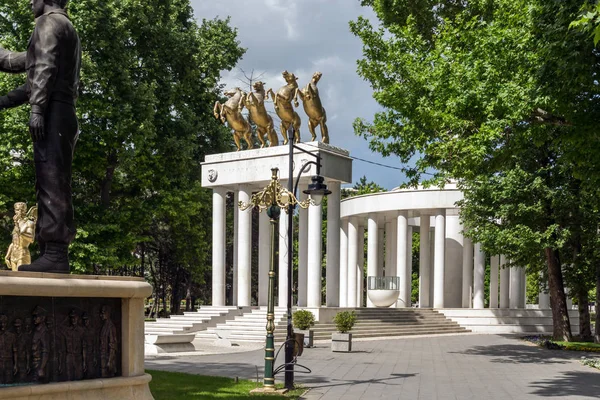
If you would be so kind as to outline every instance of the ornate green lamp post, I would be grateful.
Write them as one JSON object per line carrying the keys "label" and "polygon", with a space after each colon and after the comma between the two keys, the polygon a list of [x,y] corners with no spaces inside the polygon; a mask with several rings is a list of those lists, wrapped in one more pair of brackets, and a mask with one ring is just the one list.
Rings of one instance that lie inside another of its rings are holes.
{"label": "ornate green lamp post", "polygon": [[281,185],[278,176],[279,168],[273,168],[271,181],[266,188],[252,196],[249,203],[240,202],[239,206],[242,211],[251,208],[258,208],[259,212],[265,210],[270,219],[270,224],[271,256],[270,261],[267,314],[265,359],[264,378],[264,390],[275,390],[274,369],[274,359],[275,355],[274,334],[275,327],[274,316],[274,290],[276,273],[274,269],[275,261],[275,244],[276,226],[282,208],[288,212],[298,205],[303,208],[307,208],[311,203],[311,199],[300,201],[289,191]]}

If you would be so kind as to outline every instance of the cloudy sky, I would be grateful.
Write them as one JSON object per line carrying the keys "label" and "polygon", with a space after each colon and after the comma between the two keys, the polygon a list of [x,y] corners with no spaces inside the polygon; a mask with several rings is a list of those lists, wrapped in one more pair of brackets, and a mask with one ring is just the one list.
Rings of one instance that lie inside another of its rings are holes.
{"label": "cloudy sky", "polygon": [[[354,157],[398,167],[400,162],[396,157],[384,158],[379,154],[371,152],[365,140],[354,135],[352,124],[355,118],[359,117],[371,120],[379,107],[372,97],[372,91],[368,83],[356,74],[356,62],[362,55],[362,42],[350,33],[348,22],[362,15],[376,21],[371,8],[361,8],[359,0],[190,0],[198,19],[231,16],[231,25],[238,28],[238,36],[242,46],[248,50],[236,69],[223,72],[223,82],[229,87],[242,86],[243,70],[248,74],[254,69],[255,74],[265,74],[259,79],[266,83],[265,87],[276,89],[285,84],[280,72],[287,70],[295,74],[301,87],[307,84],[316,70],[324,73],[318,87],[326,110],[331,144],[349,150]],[[353,182],[358,181],[363,175],[390,190],[403,181],[404,177],[400,171],[381,167],[355,160],[353,164]],[[298,110],[302,121],[301,133],[303,142],[310,139],[307,124],[307,119],[301,105]]]}

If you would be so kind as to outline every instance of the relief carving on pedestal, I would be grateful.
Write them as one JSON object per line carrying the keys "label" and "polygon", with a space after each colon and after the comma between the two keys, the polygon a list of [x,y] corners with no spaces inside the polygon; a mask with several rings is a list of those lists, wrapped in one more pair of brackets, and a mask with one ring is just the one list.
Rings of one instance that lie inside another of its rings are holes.
{"label": "relief carving on pedestal", "polygon": [[120,345],[121,325],[121,306],[120,299],[37,298],[9,296],[0,296],[0,385],[56,382],[115,377],[121,375],[121,349]]}

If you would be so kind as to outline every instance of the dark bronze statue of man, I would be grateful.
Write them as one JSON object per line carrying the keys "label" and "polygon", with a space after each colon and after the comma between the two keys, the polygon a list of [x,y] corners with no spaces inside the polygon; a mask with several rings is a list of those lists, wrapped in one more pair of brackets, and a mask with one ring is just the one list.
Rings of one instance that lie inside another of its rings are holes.
{"label": "dark bronze statue of man", "polygon": [[19,266],[20,271],[69,273],[68,248],[75,236],[71,186],[71,172],[74,148],[78,135],[78,124],[75,111],[75,103],[78,92],[81,57],[81,48],[79,38],[65,11],[68,0],[31,0],[36,25],[26,52],[18,53],[0,49],[0,71],[12,73],[27,73],[26,84],[0,98],[0,109],[15,107],[29,102],[31,109],[29,129],[33,141],[38,215],[36,230],[36,240],[40,247],[40,257],[31,264]]}

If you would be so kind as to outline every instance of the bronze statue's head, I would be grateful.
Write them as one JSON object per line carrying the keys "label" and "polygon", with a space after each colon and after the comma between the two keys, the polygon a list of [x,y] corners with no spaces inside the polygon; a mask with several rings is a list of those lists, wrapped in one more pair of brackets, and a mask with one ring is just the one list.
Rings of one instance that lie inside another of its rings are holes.
{"label": "bronze statue's head", "polygon": [[85,327],[89,327],[90,323],[89,315],[88,314],[84,312],[81,317],[82,319],[83,324]]}
{"label": "bronze statue's head", "polygon": [[79,315],[74,311],[76,310],[71,310],[69,314],[69,316],[70,322],[72,326],[76,326],[78,324],[79,320]]}
{"label": "bronze statue's head", "polygon": [[2,314],[1,316],[0,314],[0,329],[1,331],[5,331],[7,327],[8,323],[8,318],[6,315]]}
{"label": "bronze statue's head", "polygon": [[22,216],[26,215],[27,209],[27,204],[23,202],[18,202],[14,204],[14,210],[16,215],[18,215]]}
{"label": "bronze statue's head", "polygon": [[253,84],[253,87],[256,92],[260,92],[264,91],[264,82],[260,81],[258,81]]}
{"label": "bronze statue's head", "polygon": [[32,313],[33,319],[33,321],[35,325],[39,325],[45,322],[47,311],[41,307],[40,306],[36,306]]}
{"label": "bronze statue's head", "polygon": [[102,320],[106,320],[110,319],[110,308],[107,306],[105,305],[101,307],[100,315]]}
{"label": "bronze statue's head", "polygon": [[45,6],[53,6],[51,5],[57,6],[63,9],[68,5],[69,0],[30,0],[30,3],[35,19],[44,14],[45,10]]}
{"label": "bronze statue's head", "polygon": [[298,78],[292,73],[289,73],[286,69],[282,74],[282,75],[285,80],[287,84],[297,84],[297,82],[296,82]]}
{"label": "bronze statue's head", "polygon": [[22,320],[18,318],[16,319],[15,319],[13,323],[15,330],[15,331],[18,335],[21,331],[22,329]]}
{"label": "bronze statue's head", "polygon": [[314,73],[312,78],[315,84],[316,83],[320,80],[321,76],[322,78],[322,73],[318,71]]}

